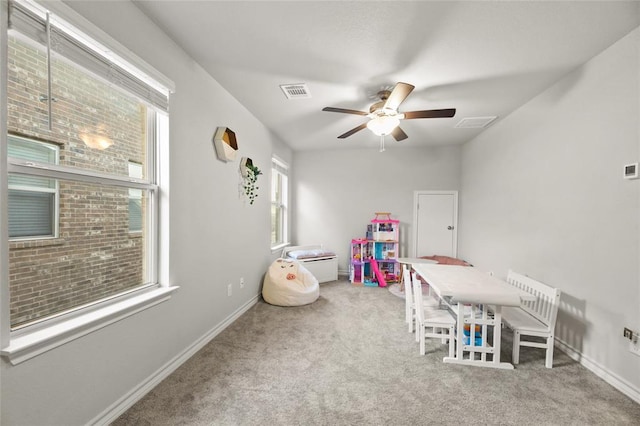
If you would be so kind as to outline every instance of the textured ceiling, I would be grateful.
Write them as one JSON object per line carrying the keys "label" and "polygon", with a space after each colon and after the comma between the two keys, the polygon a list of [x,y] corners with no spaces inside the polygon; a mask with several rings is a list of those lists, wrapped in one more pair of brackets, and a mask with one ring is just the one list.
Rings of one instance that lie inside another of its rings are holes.
{"label": "textured ceiling", "polygon": [[[378,91],[401,81],[414,84],[415,90],[400,107],[400,111],[446,108],[457,108],[455,118],[405,120],[400,125],[409,137],[400,143],[387,136],[387,147],[462,144],[475,136],[482,130],[454,128],[465,117],[498,116],[492,125],[562,77],[610,46],[640,24],[640,3],[615,1],[442,1],[354,1],[166,1],[137,1],[133,2],[276,135],[294,150],[377,147],[380,139],[366,129],[344,140],[336,137],[366,121],[367,117],[320,111],[326,106],[368,111]],[[309,99],[288,100],[278,85],[305,82],[311,94]]]}

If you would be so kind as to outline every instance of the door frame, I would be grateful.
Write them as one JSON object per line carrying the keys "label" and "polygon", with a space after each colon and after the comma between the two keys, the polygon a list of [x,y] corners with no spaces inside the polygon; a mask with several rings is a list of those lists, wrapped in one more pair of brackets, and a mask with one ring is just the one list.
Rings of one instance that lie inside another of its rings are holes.
{"label": "door frame", "polygon": [[457,242],[458,220],[458,190],[414,190],[413,205],[413,220],[412,253],[412,257],[417,257],[417,251],[418,229],[417,225],[418,219],[418,200],[420,195],[453,195],[453,219],[454,223],[453,236],[453,251],[454,257],[457,257]]}

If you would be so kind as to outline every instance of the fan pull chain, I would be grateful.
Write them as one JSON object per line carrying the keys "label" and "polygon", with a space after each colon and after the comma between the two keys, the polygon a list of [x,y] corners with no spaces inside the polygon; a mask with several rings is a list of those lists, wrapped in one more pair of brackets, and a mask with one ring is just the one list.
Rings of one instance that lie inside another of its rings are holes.
{"label": "fan pull chain", "polygon": [[380,148],[379,152],[383,152],[385,151],[384,140],[384,135],[385,134],[381,135],[380,144]]}

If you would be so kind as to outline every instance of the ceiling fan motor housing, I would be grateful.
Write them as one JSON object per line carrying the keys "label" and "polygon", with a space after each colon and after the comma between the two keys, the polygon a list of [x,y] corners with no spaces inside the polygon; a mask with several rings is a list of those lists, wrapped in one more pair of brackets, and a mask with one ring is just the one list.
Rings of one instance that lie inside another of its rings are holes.
{"label": "ceiling fan motor housing", "polygon": [[391,93],[391,91],[389,90],[382,90],[378,92],[378,94],[379,98],[383,101],[386,101],[389,97]]}
{"label": "ceiling fan motor housing", "polygon": [[382,90],[377,93],[378,96],[381,100],[371,105],[368,112],[373,113],[382,109],[384,106],[391,93],[389,90]]}

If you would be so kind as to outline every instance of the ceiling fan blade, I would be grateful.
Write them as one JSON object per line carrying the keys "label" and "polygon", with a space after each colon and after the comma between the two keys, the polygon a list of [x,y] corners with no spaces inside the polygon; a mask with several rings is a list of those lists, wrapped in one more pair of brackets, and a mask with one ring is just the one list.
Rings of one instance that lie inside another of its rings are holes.
{"label": "ceiling fan blade", "polygon": [[388,109],[397,110],[399,106],[408,96],[413,90],[415,86],[408,84],[409,83],[398,82],[387,99],[382,109]]}
{"label": "ceiling fan blade", "polygon": [[432,118],[444,118],[453,117],[456,111],[455,107],[450,109],[444,109],[428,110],[418,111],[404,112],[404,119]]}
{"label": "ceiling fan blade", "polygon": [[368,124],[364,123],[359,126],[354,128],[343,134],[339,136],[337,137],[341,139],[342,139],[346,138],[367,127],[367,125]]}
{"label": "ceiling fan blade", "polygon": [[354,114],[366,116],[368,113],[361,111],[356,110],[339,108],[330,107],[326,107],[321,110],[323,111],[334,112],[343,113]]}
{"label": "ceiling fan blade", "polygon": [[401,141],[407,138],[408,137],[404,131],[398,126],[392,131],[391,135],[395,138],[396,141]]}

